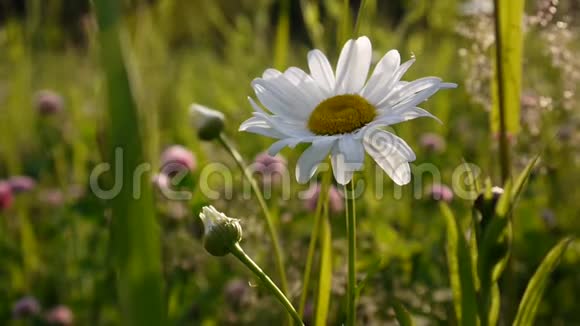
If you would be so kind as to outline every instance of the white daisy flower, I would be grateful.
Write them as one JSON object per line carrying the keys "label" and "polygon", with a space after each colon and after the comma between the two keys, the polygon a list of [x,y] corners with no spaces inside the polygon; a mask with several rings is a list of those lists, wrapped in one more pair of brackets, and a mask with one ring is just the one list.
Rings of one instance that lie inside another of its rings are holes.
{"label": "white daisy flower", "polygon": [[261,78],[253,79],[252,86],[260,102],[270,112],[264,111],[252,98],[248,98],[255,111],[252,117],[243,123],[239,130],[258,134],[278,139],[267,151],[273,156],[286,146],[293,148],[300,143],[311,143],[298,160],[296,168],[296,176],[299,183],[306,183],[315,173],[320,162],[330,154],[333,173],[337,182],[344,185],[350,181],[354,172],[362,169],[366,151],[376,162],[397,184],[402,185],[410,181],[410,163],[416,158],[412,149],[399,137],[380,128],[420,117],[436,117],[416,106],[441,89],[457,87],[456,83],[445,83],[438,77],[424,77],[411,82],[401,81],[403,75],[413,63],[414,58],[401,65],[399,51],[391,50],[379,61],[369,79],[367,77],[371,63],[372,49],[369,39],[365,36],[349,41],[344,45],[339,57],[335,74],[326,56],[319,50],[313,50],[308,53],[309,74],[298,68],[292,66],[283,73],[274,69],[267,69]]}

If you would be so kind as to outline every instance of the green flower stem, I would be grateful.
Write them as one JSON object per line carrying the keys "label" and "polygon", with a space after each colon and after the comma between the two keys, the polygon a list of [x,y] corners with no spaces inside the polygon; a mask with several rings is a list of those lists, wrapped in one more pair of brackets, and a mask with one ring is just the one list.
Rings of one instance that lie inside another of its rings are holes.
{"label": "green flower stem", "polygon": [[511,174],[510,170],[511,164],[509,142],[507,136],[506,114],[506,110],[504,88],[503,82],[504,70],[501,53],[503,45],[502,42],[500,20],[500,8],[502,7],[499,0],[494,0],[495,33],[496,46],[495,51],[496,66],[497,72],[496,72],[498,104],[499,112],[499,144],[501,175],[502,181],[505,182],[510,178]]}
{"label": "green flower stem", "polygon": [[291,303],[281,290],[280,290],[270,278],[243,250],[238,242],[236,245],[231,249],[231,253],[237,258],[257,276],[280,302],[292,317],[296,324],[300,325],[304,325],[299,315],[294,308]]}
{"label": "green flower stem", "polygon": [[313,260],[316,247],[316,243],[320,233],[322,221],[322,211],[323,203],[327,202],[331,178],[331,172],[329,171],[323,176],[315,213],[314,226],[311,233],[308,251],[303,278],[302,294],[301,295],[299,305],[299,313],[302,317],[305,307],[308,294],[308,290]]}
{"label": "green flower stem", "polygon": [[347,222],[346,226],[348,245],[348,272],[347,295],[347,326],[351,326],[355,325],[356,317],[356,265],[355,267],[356,259],[356,213],[355,198],[354,177],[350,184],[351,185],[350,194],[347,190],[347,186],[344,187],[345,193],[345,200],[347,208],[347,214],[346,218]]}
{"label": "green flower stem", "polygon": [[220,142],[231,155],[234,159],[239,167],[242,171],[244,176],[250,184],[252,189],[256,196],[267,223],[267,227],[274,249],[274,253],[282,290],[284,294],[288,294],[288,288],[286,275],[284,265],[284,258],[280,246],[277,232],[270,212],[258,185],[240,154],[230,140],[222,133],[219,138]]}

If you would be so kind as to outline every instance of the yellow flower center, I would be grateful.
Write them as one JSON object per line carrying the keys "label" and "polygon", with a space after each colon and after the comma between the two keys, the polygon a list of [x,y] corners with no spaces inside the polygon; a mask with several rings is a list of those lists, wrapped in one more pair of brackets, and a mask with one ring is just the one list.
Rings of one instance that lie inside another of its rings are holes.
{"label": "yellow flower center", "polygon": [[315,134],[320,135],[331,135],[349,133],[354,131],[364,126],[373,120],[376,115],[376,108],[361,96],[348,94],[349,95],[340,95],[329,98],[323,101],[314,109],[309,118],[308,123],[309,130]]}

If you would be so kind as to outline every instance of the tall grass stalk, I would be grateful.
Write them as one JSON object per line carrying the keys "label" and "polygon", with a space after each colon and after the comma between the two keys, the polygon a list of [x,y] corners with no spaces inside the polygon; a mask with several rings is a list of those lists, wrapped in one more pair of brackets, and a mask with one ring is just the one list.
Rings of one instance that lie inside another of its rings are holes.
{"label": "tall grass stalk", "polygon": [[506,181],[509,177],[510,173],[510,155],[508,145],[507,133],[505,100],[503,79],[504,71],[503,63],[501,54],[503,43],[501,33],[502,29],[500,15],[501,6],[499,0],[494,0],[495,30],[496,47],[495,50],[496,69],[497,71],[496,76],[499,116],[499,135],[501,174],[502,181]]}
{"label": "tall grass stalk", "polygon": [[338,40],[338,44],[344,44],[351,34],[351,22],[350,1],[348,0],[343,0],[342,17],[339,26],[338,30],[339,34]]}
{"label": "tall grass stalk", "polygon": [[359,34],[360,27],[362,18],[362,15],[366,6],[366,0],[361,0],[359,8],[357,13],[357,17],[355,23],[353,31],[353,37],[357,37]]}
{"label": "tall grass stalk", "polygon": [[314,226],[311,233],[307,256],[306,257],[305,269],[303,274],[302,291],[300,298],[298,311],[301,316],[303,315],[307,299],[313,261],[316,250],[316,244],[320,235],[321,225],[323,221],[322,214],[323,205],[328,199],[328,195],[332,174],[329,170],[323,176],[314,218]]}
{"label": "tall grass stalk", "polygon": [[[120,19],[121,3],[115,0],[98,0],[94,2],[100,30],[99,34],[101,62],[105,74],[108,105],[108,114],[111,139],[111,151],[122,150],[122,169],[121,176],[114,172],[114,176],[122,181],[122,190],[112,201],[111,242],[112,263],[116,274],[117,288],[122,311],[123,325],[166,325],[165,307],[161,263],[161,253],[159,228],[155,219],[149,173],[138,173],[140,164],[144,163],[144,155],[136,103],[131,90],[122,50],[120,36]],[[134,195],[134,191],[141,191],[138,196]],[[139,189],[132,189],[138,185]]]}
{"label": "tall grass stalk", "polygon": [[276,32],[276,36],[274,52],[274,64],[275,68],[281,70],[286,66],[289,49],[290,37],[290,0],[283,0],[279,2],[280,8]]}
{"label": "tall grass stalk", "polygon": [[356,322],[356,241],[356,207],[355,202],[356,198],[355,191],[355,181],[354,176],[350,184],[350,192],[345,184],[345,193],[346,209],[347,213],[346,218],[346,226],[348,246],[348,267],[347,298],[347,326],[354,326]]}

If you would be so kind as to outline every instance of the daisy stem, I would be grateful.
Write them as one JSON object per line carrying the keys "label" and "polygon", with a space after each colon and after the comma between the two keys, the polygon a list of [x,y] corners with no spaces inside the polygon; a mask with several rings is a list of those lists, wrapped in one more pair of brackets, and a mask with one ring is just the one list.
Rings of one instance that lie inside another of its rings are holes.
{"label": "daisy stem", "polygon": [[354,176],[350,184],[350,194],[347,190],[347,186],[345,184],[345,200],[347,208],[346,210],[347,214],[346,219],[347,223],[346,226],[348,246],[348,272],[347,295],[347,326],[351,326],[355,325],[356,317],[356,237],[356,216]]}
{"label": "daisy stem", "polygon": [[305,307],[308,294],[308,290],[313,260],[316,247],[316,243],[320,233],[322,221],[322,213],[323,203],[327,202],[331,178],[331,172],[329,171],[323,175],[322,182],[316,207],[314,223],[314,226],[311,233],[307,257],[303,276],[302,289],[299,305],[299,313],[302,317]]}
{"label": "daisy stem", "polygon": [[237,242],[236,245],[231,249],[231,253],[237,258],[257,276],[272,293],[284,307],[292,317],[295,323],[299,325],[304,325],[299,315],[293,307],[291,303],[288,299],[284,294],[261,268],[246,254]]}
{"label": "daisy stem", "polygon": [[265,200],[257,183],[244,160],[231,141],[222,133],[219,138],[220,142],[231,155],[234,159],[241,170],[244,176],[250,184],[253,191],[257,199],[266,221],[268,232],[271,239],[274,251],[274,254],[279,275],[281,286],[283,293],[288,294],[288,288],[286,275],[284,265],[284,259],[280,247],[278,235],[271,215]]}

